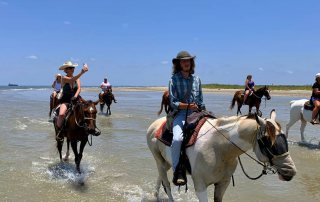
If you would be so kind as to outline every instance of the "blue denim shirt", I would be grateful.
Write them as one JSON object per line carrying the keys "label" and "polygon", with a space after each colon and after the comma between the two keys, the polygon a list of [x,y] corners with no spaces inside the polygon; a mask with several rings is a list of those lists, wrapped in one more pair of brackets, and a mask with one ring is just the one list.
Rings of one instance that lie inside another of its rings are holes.
{"label": "blue denim shirt", "polygon": [[[174,111],[177,111],[179,106],[180,102],[187,103],[191,103],[193,102],[197,104],[199,108],[204,108],[205,106],[203,102],[203,96],[201,82],[200,78],[197,76],[191,75],[186,80],[182,75],[180,71],[172,76],[170,81],[169,82],[169,92],[170,104]],[[186,97],[187,92],[190,87],[187,86],[191,84],[192,81],[192,84],[191,91],[188,97]]]}

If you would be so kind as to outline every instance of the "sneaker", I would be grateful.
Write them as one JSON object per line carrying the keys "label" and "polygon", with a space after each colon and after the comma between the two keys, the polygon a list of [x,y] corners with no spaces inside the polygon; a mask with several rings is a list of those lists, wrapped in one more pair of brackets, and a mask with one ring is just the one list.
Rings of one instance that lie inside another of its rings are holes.
{"label": "sneaker", "polygon": [[315,124],[319,124],[319,122],[315,119],[313,119],[310,123],[314,125]]}

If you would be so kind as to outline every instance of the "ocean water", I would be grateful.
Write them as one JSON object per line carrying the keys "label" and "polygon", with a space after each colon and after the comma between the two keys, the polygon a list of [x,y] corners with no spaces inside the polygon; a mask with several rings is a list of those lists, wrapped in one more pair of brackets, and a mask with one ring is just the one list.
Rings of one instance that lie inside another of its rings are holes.
{"label": "ocean water", "polygon": [[[101,131],[101,135],[93,138],[92,146],[86,145],[81,163],[82,174],[78,175],[75,171],[74,161],[72,151],[69,161],[61,163],[57,152],[53,124],[48,119],[50,88],[44,87],[0,87],[0,201],[55,201],[59,200],[68,201],[155,201],[153,194],[157,176],[156,165],[146,143],[146,131],[150,124],[157,118],[162,92],[140,92],[113,90],[118,102],[111,105],[112,115],[108,116],[101,114],[97,116],[97,126]],[[291,182],[281,182],[276,175],[268,175],[254,181],[247,179],[242,172],[239,165],[234,175],[235,186],[229,185],[224,197],[224,201],[320,201],[320,150],[309,146],[300,146],[296,143],[300,140],[300,123],[296,123],[289,132],[290,145],[289,150],[298,170],[297,174]],[[272,99],[261,104],[261,109],[263,116],[267,116],[272,109],[276,109],[277,119],[285,131],[285,126],[289,119],[289,101],[303,97],[295,97],[273,96],[271,93]],[[204,93],[204,99],[208,109],[218,116],[230,116],[236,114],[236,110],[228,110],[233,95],[225,94]],[[179,193],[177,187],[172,187],[174,197],[176,201],[197,201],[191,178],[189,178],[189,191],[185,194],[183,190]],[[319,127],[308,124],[305,131],[307,140],[316,145],[320,140]],[[261,167],[243,155],[242,160],[247,173],[252,176],[257,176],[261,171]],[[91,90],[81,92],[82,97],[86,99],[97,100],[99,91],[97,87]],[[213,201],[214,186],[208,187],[209,201]],[[167,197],[162,188],[160,195],[162,201],[167,201]],[[248,110],[245,105],[242,110],[245,114]],[[169,178],[173,177],[170,170]],[[63,150],[66,150],[65,144]]]}

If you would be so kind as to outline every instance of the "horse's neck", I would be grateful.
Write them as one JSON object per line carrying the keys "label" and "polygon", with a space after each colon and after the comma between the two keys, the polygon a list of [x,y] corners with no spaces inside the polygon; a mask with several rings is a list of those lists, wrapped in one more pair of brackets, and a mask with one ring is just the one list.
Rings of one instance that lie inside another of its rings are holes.
{"label": "horse's neck", "polygon": [[[257,130],[257,124],[255,120],[244,117],[234,118],[236,117],[229,117],[229,118],[222,120],[218,121],[217,123],[221,122],[217,129],[219,129],[213,133],[217,133],[217,135],[222,135],[223,133],[225,137],[224,137],[226,145],[226,152],[230,155],[235,157],[253,148],[255,141]],[[221,132],[222,134],[219,133]]]}
{"label": "horse's neck", "polygon": [[73,107],[75,108],[71,108],[69,113],[70,113],[69,117],[68,118],[69,123],[72,122],[70,123],[75,122],[79,123],[78,124],[84,120],[84,116],[82,107],[81,106],[77,104],[77,105]]}
{"label": "horse's neck", "polygon": [[263,95],[265,90],[263,89],[257,89],[259,90],[255,91],[255,93],[260,99]]}

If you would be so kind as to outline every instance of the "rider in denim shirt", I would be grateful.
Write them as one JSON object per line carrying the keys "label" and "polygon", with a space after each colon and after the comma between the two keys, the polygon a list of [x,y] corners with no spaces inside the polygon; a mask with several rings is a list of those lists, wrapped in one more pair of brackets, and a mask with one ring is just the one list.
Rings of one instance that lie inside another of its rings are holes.
{"label": "rider in denim shirt", "polygon": [[181,145],[183,140],[183,127],[187,113],[190,114],[194,111],[201,109],[205,109],[205,105],[203,103],[203,97],[201,83],[199,77],[193,75],[195,66],[194,60],[195,56],[191,56],[188,52],[182,51],[178,53],[177,57],[172,60],[173,64],[173,75],[169,83],[169,90],[170,104],[173,109],[177,113],[173,121],[173,138],[171,148],[172,165],[174,173],[173,182],[176,185],[184,185],[186,181],[185,177],[177,168],[179,162]]}

